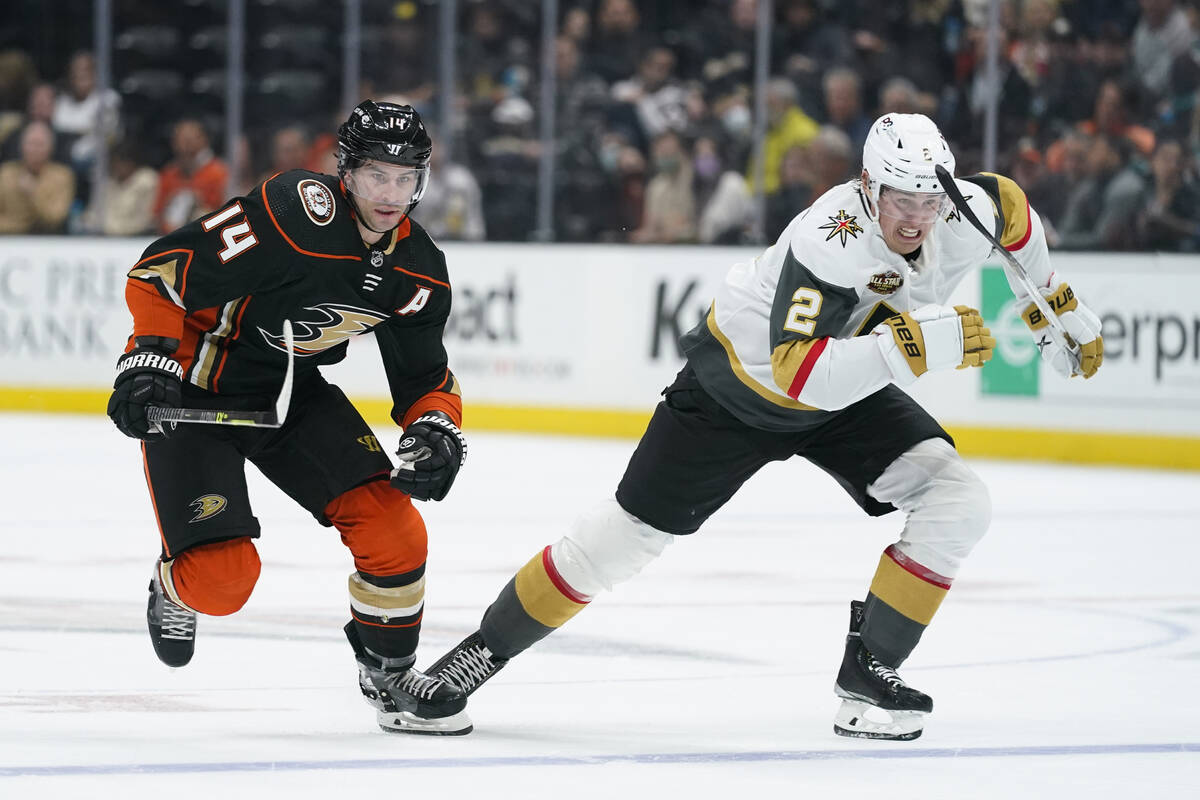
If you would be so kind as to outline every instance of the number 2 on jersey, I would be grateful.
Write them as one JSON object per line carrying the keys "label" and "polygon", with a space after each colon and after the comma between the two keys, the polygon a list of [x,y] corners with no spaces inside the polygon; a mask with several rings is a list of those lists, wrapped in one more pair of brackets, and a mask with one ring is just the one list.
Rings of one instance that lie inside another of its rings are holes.
{"label": "number 2 on jersey", "polygon": [[800,288],[795,291],[792,297],[793,304],[789,307],[783,329],[809,336],[815,331],[816,323],[816,318],[819,314],[822,303],[822,296],[820,292],[809,288]]}

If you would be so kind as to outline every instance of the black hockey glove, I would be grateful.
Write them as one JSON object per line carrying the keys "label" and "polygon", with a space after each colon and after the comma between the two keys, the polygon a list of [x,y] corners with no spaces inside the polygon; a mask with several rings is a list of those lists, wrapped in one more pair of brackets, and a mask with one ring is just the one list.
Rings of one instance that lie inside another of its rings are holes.
{"label": "black hockey glove", "polygon": [[422,416],[406,427],[397,452],[399,466],[391,472],[391,485],[416,499],[440,501],[446,496],[454,481],[459,469],[465,461],[467,446],[463,434],[447,415],[434,411]]}
{"label": "black hockey glove", "polygon": [[166,438],[174,430],[174,423],[150,423],[146,416],[147,406],[182,407],[182,364],[158,348],[138,346],[121,357],[117,363],[114,390],[108,403],[107,412],[121,432],[130,437],[148,441]]}

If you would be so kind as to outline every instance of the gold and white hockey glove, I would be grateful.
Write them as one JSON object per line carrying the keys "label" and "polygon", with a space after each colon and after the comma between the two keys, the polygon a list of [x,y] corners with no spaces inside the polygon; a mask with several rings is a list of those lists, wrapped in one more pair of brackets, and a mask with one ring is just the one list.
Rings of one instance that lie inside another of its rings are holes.
{"label": "gold and white hockey glove", "polygon": [[875,327],[873,333],[895,381],[902,385],[910,384],[927,371],[980,366],[992,357],[996,342],[977,310],[964,306],[927,305],[895,316]]}
{"label": "gold and white hockey glove", "polygon": [[1080,375],[1087,379],[1095,375],[1103,361],[1103,341],[1101,335],[1102,324],[1098,316],[1078,300],[1070,286],[1064,282],[1054,287],[1039,290],[1056,313],[1071,341],[1078,344],[1080,351],[1080,363],[1078,369],[1074,368],[1072,359],[1067,349],[1056,343],[1048,336],[1037,336],[1049,323],[1035,304],[1031,303],[1026,307],[1022,315],[1026,323],[1035,334],[1042,359],[1061,375],[1068,378]]}

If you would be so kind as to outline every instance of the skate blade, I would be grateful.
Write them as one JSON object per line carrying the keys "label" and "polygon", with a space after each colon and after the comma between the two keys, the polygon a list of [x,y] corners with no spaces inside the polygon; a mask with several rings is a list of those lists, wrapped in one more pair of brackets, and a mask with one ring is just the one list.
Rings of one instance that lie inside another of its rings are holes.
{"label": "skate blade", "polygon": [[452,736],[469,734],[473,729],[473,724],[465,711],[445,717],[428,719],[419,717],[409,712],[389,712],[379,711],[377,715],[377,721],[381,729],[389,733],[397,733]]}
{"label": "skate blade", "polygon": [[859,700],[843,699],[834,721],[834,732],[838,735],[855,738],[904,741],[909,741],[920,737],[923,731],[925,712],[886,710]]}

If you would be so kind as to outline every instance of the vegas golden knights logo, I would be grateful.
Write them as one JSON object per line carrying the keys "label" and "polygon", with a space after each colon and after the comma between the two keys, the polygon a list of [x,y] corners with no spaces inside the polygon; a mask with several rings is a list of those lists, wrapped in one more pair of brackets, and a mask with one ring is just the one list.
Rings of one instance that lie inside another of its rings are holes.
{"label": "vegas golden knights logo", "polygon": [[189,523],[201,521],[212,518],[223,511],[227,506],[227,500],[223,496],[216,494],[209,494],[197,498],[188,505],[196,512],[195,516],[190,519]]}
{"label": "vegas golden knights logo", "polygon": [[376,437],[373,435],[365,435],[363,436],[357,437],[357,441],[365,447],[370,452],[382,452],[382,448]]}

